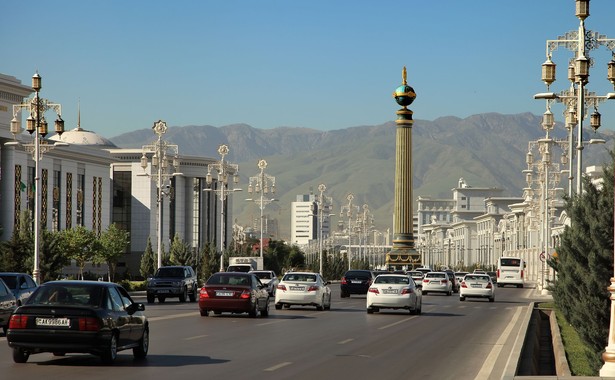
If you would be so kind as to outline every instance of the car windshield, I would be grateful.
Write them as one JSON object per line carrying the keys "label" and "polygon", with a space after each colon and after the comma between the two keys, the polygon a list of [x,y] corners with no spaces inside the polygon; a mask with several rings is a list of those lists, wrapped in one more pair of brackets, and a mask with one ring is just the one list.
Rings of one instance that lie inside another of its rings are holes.
{"label": "car windshield", "polygon": [[217,274],[211,276],[209,280],[207,281],[206,285],[240,285],[244,286],[246,285],[250,285],[250,277],[246,275],[234,274]]}
{"label": "car windshield", "polygon": [[413,277],[423,277],[423,273],[421,272],[409,272],[408,274],[412,276]]}
{"label": "car windshield", "polygon": [[77,305],[87,305],[96,307],[100,307],[104,287],[85,284],[55,284],[51,285],[45,285],[38,288],[28,300],[26,304],[54,304]]}
{"label": "car windshield", "polygon": [[157,272],[156,277],[163,278],[172,278],[184,277],[184,272],[183,268],[169,268],[161,267],[163,268],[159,268]]}
{"label": "car windshield", "polygon": [[2,279],[10,289],[15,289],[17,288],[16,283],[16,276],[2,275],[0,278],[2,278]]}
{"label": "car windshield", "polygon": [[464,278],[465,281],[479,281],[488,282],[490,279],[490,277],[483,275],[466,275]]}
{"label": "car windshield", "polygon": [[347,278],[369,278],[371,277],[371,273],[370,272],[362,271],[350,271],[345,274],[346,279]]}
{"label": "car windshield", "polygon": [[287,274],[284,276],[283,281],[287,281],[306,282],[315,282],[316,280],[316,275],[312,274],[292,273],[291,274]]}
{"label": "car windshield", "polygon": [[429,278],[445,278],[448,276],[444,273],[429,273],[424,277]]}
{"label": "car windshield", "polygon": [[381,275],[376,278],[375,283],[378,284],[409,284],[409,280],[411,280],[407,277],[395,276],[383,276]]}
{"label": "car windshield", "polygon": [[272,277],[270,272],[251,272],[253,273],[260,279],[271,279]]}

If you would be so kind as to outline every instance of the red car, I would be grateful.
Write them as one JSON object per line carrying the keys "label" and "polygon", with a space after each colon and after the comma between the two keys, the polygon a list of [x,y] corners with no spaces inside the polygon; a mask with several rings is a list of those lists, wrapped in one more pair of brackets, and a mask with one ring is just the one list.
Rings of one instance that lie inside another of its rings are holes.
{"label": "red car", "polygon": [[199,296],[199,308],[201,316],[208,316],[211,310],[217,315],[223,312],[238,313],[248,313],[250,317],[255,318],[259,312],[262,317],[267,317],[269,314],[269,306],[270,296],[267,285],[262,283],[255,274],[251,273],[237,272],[220,272],[212,275],[201,289]]}

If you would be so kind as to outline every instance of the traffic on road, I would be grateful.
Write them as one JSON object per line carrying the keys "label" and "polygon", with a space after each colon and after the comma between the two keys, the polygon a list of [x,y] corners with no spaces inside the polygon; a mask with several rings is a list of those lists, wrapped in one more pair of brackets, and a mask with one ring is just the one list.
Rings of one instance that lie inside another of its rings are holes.
{"label": "traffic on road", "polygon": [[340,283],[329,284],[331,293],[330,310],[321,310],[309,305],[298,305],[282,310],[271,308],[267,318],[250,318],[249,313],[218,313],[202,319],[198,303],[169,300],[164,303],[146,304],[146,293],[132,294],[134,301],[144,303],[150,332],[147,357],[138,360],[130,353],[118,352],[112,366],[101,366],[100,358],[89,354],[67,354],[58,357],[52,353],[41,353],[30,357],[26,363],[15,364],[5,335],[0,335],[0,371],[5,379],[44,377],[51,379],[77,378],[104,379],[162,378],[205,374],[209,377],[252,379],[377,378],[402,378],[474,379],[479,378],[500,378],[510,354],[519,327],[519,316],[528,305],[533,293],[532,287],[499,289],[497,301],[491,302],[468,298],[462,303],[458,298],[436,293],[422,296],[419,313],[408,314],[409,309],[381,308],[377,314],[366,313],[367,294],[342,295]]}

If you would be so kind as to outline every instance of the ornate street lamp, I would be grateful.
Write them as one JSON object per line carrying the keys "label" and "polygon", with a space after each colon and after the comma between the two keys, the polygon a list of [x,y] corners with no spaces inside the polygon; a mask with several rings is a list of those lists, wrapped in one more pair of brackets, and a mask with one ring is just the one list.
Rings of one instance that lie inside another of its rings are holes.
{"label": "ornate street lamp", "polygon": [[[10,131],[13,135],[15,141],[5,143],[5,145],[12,146],[23,146],[28,153],[32,153],[33,160],[35,161],[35,176],[34,181],[35,191],[34,214],[34,253],[33,276],[36,282],[40,284],[41,280],[39,267],[40,247],[41,192],[40,179],[41,173],[40,162],[43,158],[43,154],[58,146],[66,146],[69,144],[62,142],[57,142],[50,144],[44,138],[48,132],[48,124],[44,115],[46,111],[51,110],[55,111],[57,115],[55,122],[55,132],[60,136],[64,131],[64,121],[61,116],[61,105],[49,102],[48,100],[40,97],[40,91],[42,87],[42,79],[38,72],[32,76],[32,88],[35,92],[34,98],[13,106],[13,117],[11,121]],[[33,142],[29,143],[21,143],[17,141],[17,136],[21,134],[23,130],[21,127],[20,121],[17,117],[22,109],[27,109],[29,114],[27,118],[26,129],[30,135],[34,134]]]}
{"label": "ornate street lamp", "polygon": [[[236,191],[241,191],[241,189],[236,188],[228,189],[229,181],[229,175],[234,176],[232,181],[235,185],[239,183],[239,177],[238,173],[239,167],[237,164],[225,163],[225,156],[229,153],[229,149],[227,145],[223,144],[218,147],[218,152],[221,157],[220,161],[216,163],[208,165],[208,171],[206,177],[206,182],[209,187],[203,191],[212,191],[219,195],[221,216],[220,223],[220,272],[224,271],[225,230],[225,207],[227,196]],[[217,188],[213,188],[214,184],[212,173],[212,169],[217,172]]]}
{"label": "ornate street lamp", "polygon": [[[145,172],[148,167],[148,154],[153,154],[151,157],[152,174],[146,173],[142,175],[149,176],[156,185],[157,192],[157,268],[162,267],[162,218],[163,200],[165,196],[174,197],[174,190],[172,186],[171,178],[184,174],[174,171],[179,168],[178,145],[171,144],[167,141],[163,140],[163,136],[167,131],[167,127],[166,122],[160,120],[154,123],[152,129],[157,136],[157,140],[150,144],[144,145],[142,149],[141,166]],[[174,169],[170,172],[170,164]]]}
{"label": "ornate street lamp", "polygon": [[246,200],[255,202],[259,205],[260,213],[260,237],[259,241],[260,255],[261,259],[263,256],[263,221],[264,217],[263,213],[266,206],[276,200],[273,198],[268,198],[265,194],[275,194],[276,188],[275,177],[264,173],[267,166],[266,160],[262,159],[258,161],[257,167],[260,169],[260,174],[249,178],[248,194],[259,194],[259,199],[251,198]]}

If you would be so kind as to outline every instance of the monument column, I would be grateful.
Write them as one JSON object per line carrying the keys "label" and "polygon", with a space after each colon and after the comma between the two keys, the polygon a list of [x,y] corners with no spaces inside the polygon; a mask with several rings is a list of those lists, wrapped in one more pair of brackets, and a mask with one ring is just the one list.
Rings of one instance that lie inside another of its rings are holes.
{"label": "monument column", "polygon": [[413,123],[412,116],[413,112],[406,107],[413,102],[416,97],[414,89],[407,84],[407,76],[405,66],[402,71],[402,84],[393,93],[393,97],[402,108],[397,111],[396,128],[396,154],[394,211],[393,244],[392,250],[386,255],[386,265],[400,267],[406,265],[411,269],[422,265],[419,254],[415,249],[413,233],[413,207],[412,184],[412,127]]}

